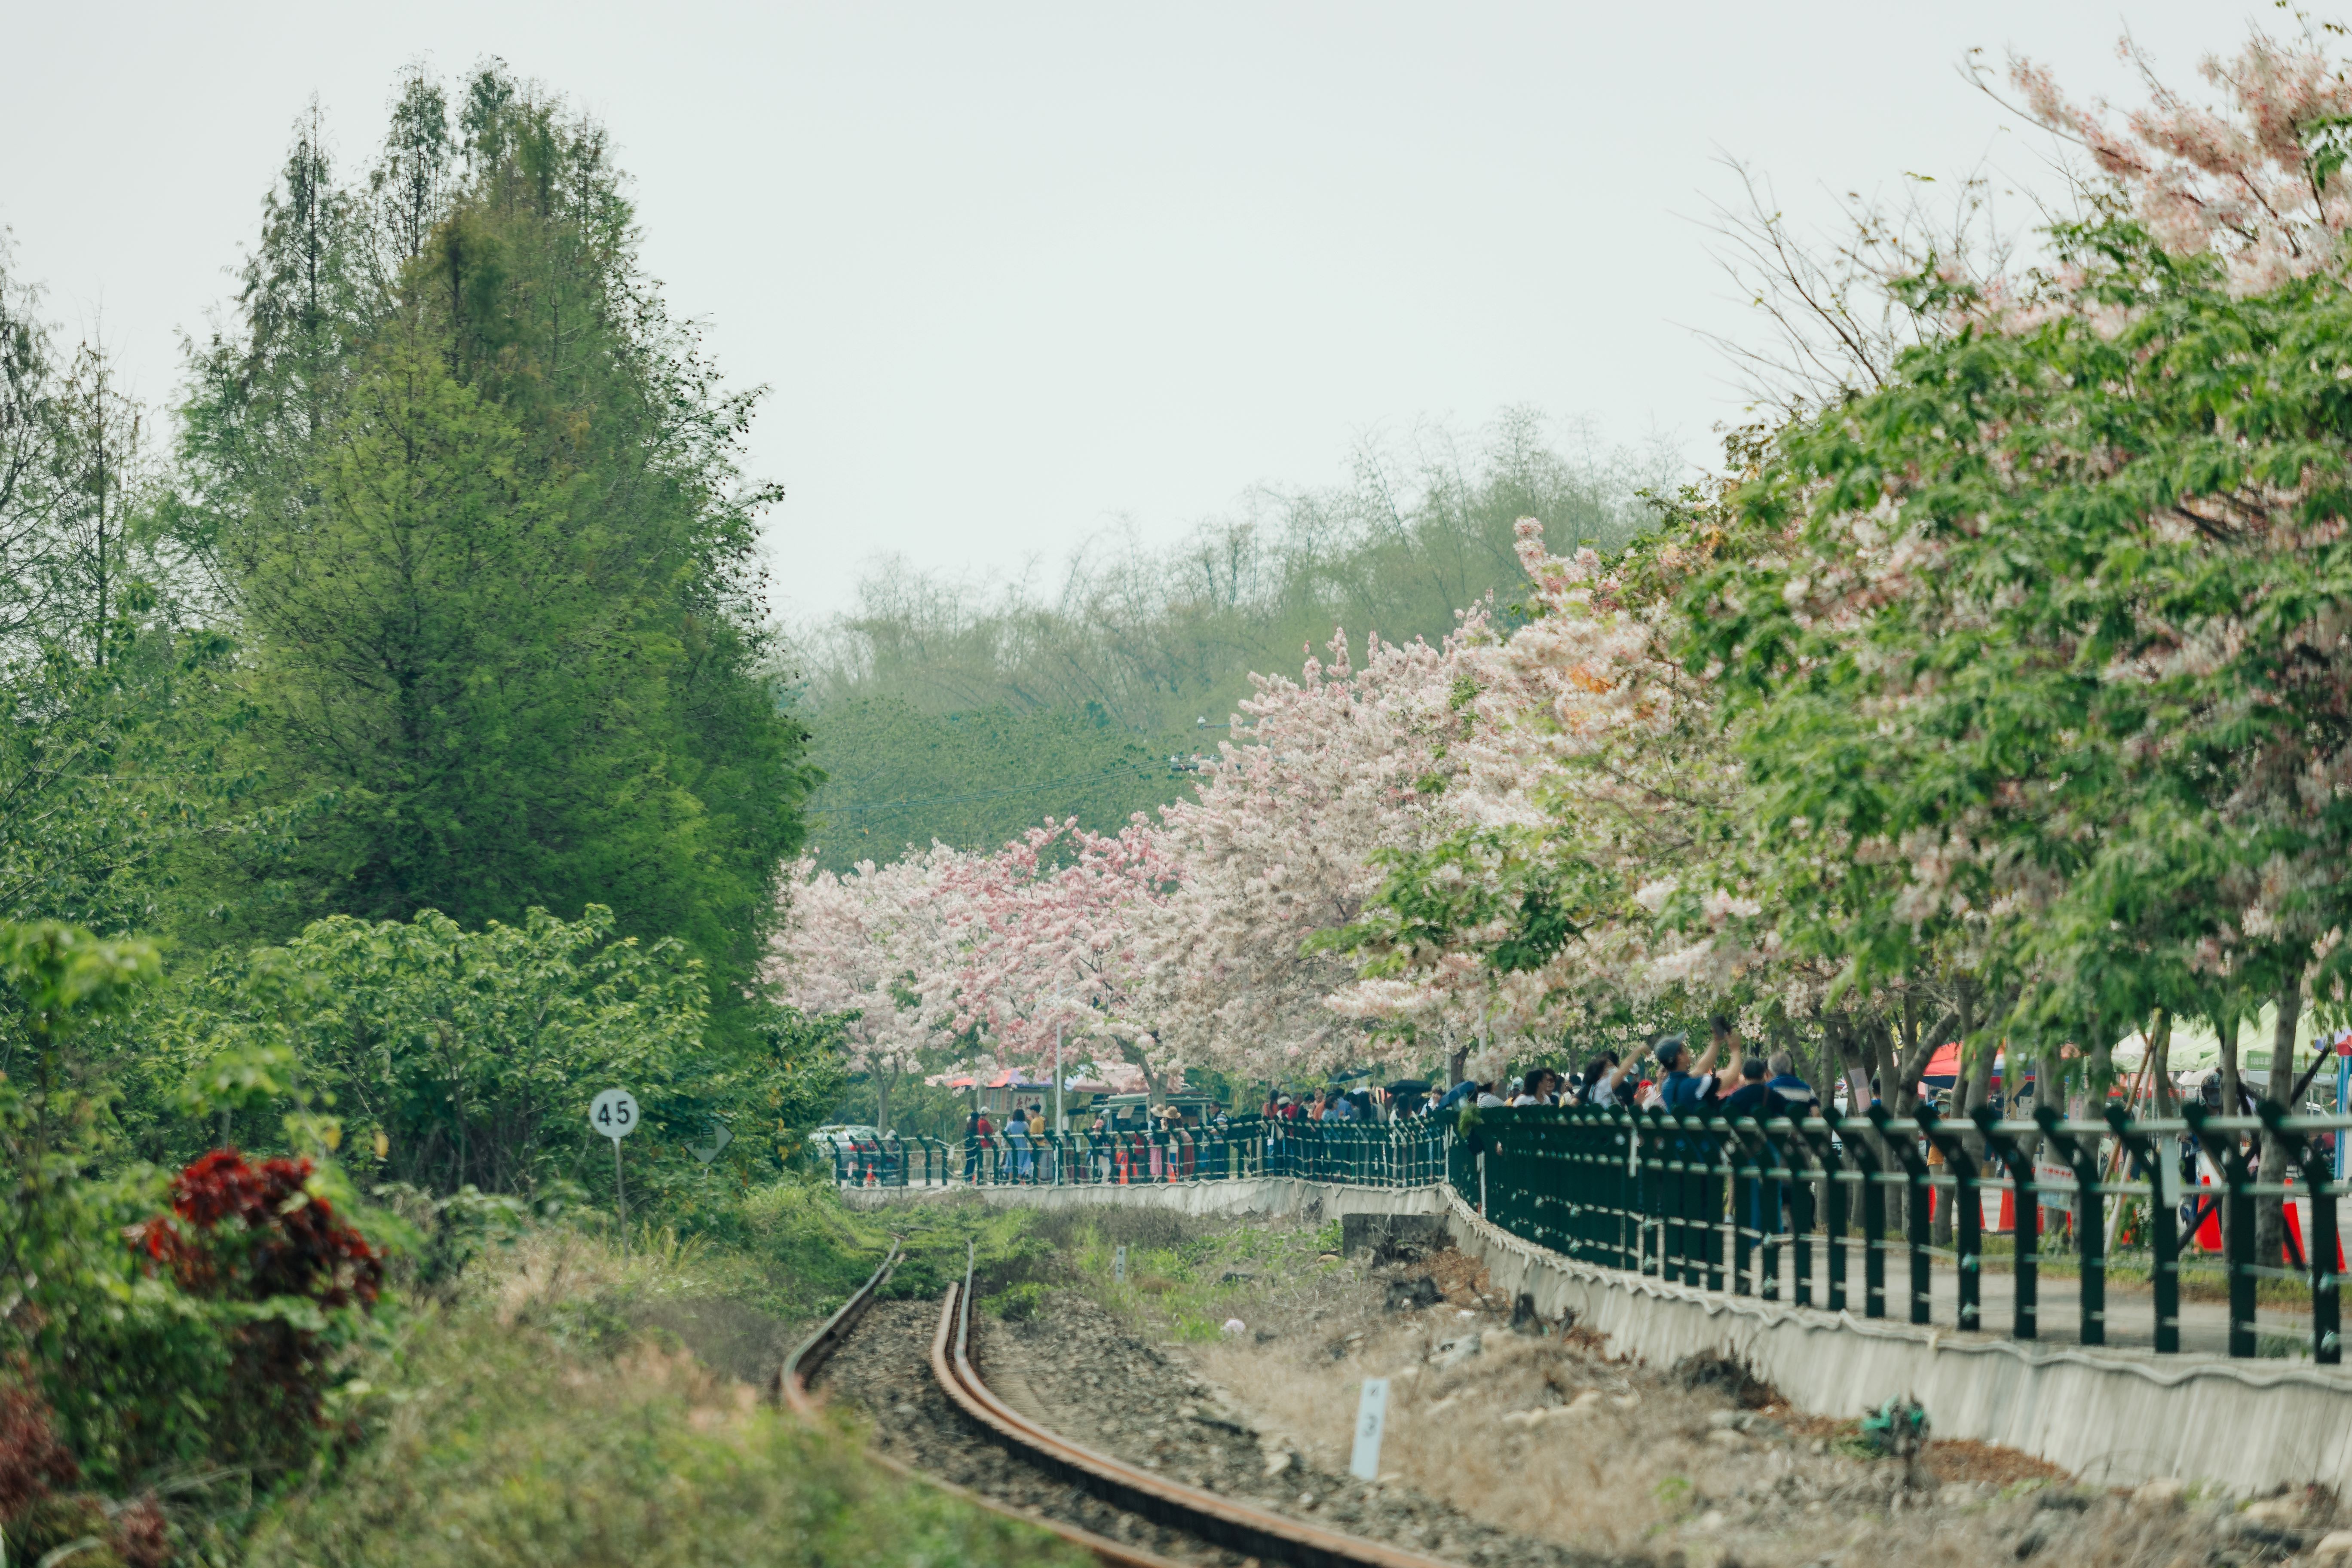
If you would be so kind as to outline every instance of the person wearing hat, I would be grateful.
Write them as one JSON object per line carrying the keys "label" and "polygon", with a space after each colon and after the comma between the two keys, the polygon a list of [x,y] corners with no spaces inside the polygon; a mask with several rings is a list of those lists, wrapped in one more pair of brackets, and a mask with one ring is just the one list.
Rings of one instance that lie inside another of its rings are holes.
{"label": "person wearing hat", "polygon": [[1688,1044],[1682,1036],[1669,1036],[1658,1042],[1653,1053],[1663,1072],[1652,1104],[1660,1106],[1676,1115],[1705,1112],[1718,1083],[1714,1069],[1724,1040],[1718,1035],[1694,1064],[1690,1060]]}

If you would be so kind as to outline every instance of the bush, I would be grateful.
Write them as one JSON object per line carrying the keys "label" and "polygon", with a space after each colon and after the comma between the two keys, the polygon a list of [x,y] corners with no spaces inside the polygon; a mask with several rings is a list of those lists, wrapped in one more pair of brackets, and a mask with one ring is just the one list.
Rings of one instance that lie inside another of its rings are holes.
{"label": "bush", "polygon": [[[666,1352],[625,1326],[653,1305],[720,1289],[733,1259],[688,1244],[635,1249],[626,1264],[595,1237],[553,1226],[474,1264],[454,1305],[421,1315],[398,1357],[374,1358],[370,1368],[392,1386],[379,1438],[327,1476],[283,1497],[248,1541],[250,1568],[449,1568],[485,1563],[560,1563],[591,1568],[719,1563],[750,1565],[877,1563],[1062,1568],[1080,1560],[1052,1539],[894,1478],[867,1461],[851,1434],[805,1428],[683,1352]],[[612,1331],[583,1335],[571,1331],[583,1313],[609,1321]]]}
{"label": "bush", "polygon": [[[339,1211],[333,1186],[306,1160],[248,1162],[236,1151],[216,1151],[192,1163],[171,1183],[169,1213],[104,1226],[97,1243],[128,1255],[130,1267],[112,1276],[98,1271],[45,1299],[34,1343],[38,1384],[89,1483],[119,1496],[169,1468],[238,1467],[263,1481],[307,1465],[336,1434],[328,1404],[345,1354],[381,1290],[382,1256]],[[84,1224],[113,1218],[131,1194],[118,1191],[113,1203],[89,1205]]]}

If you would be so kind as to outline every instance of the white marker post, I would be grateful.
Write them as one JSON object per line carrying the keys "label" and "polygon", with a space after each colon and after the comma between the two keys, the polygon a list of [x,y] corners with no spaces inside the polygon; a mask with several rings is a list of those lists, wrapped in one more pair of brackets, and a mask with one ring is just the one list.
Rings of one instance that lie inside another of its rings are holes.
{"label": "white marker post", "polygon": [[1113,1263],[1114,1283],[1124,1284],[1126,1276],[1127,1247],[1123,1243],[1115,1247]]}
{"label": "white marker post", "polygon": [[1380,1452],[1384,1428],[1390,1380],[1383,1378],[1369,1378],[1362,1384],[1349,1468],[1351,1476],[1369,1482],[1378,1479]]}
{"label": "white marker post", "polygon": [[622,1248],[625,1258],[627,1251],[626,1209],[620,1141],[634,1131],[640,1119],[637,1103],[627,1090],[615,1089],[601,1092],[592,1103],[589,1118],[593,1130],[611,1140],[614,1151],[616,1195],[621,1228]]}

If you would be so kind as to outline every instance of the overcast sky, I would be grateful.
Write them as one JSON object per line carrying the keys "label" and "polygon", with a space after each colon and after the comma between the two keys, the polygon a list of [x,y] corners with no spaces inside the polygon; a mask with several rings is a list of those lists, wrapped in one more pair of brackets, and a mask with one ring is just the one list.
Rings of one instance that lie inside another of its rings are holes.
{"label": "overcast sky", "polygon": [[1822,189],[1893,190],[1907,171],[1955,175],[1988,158],[2016,179],[2034,178],[2041,148],[1958,75],[1969,48],[2036,55],[2078,92],[2138,99],[2113,46],[2126,28],[2184,86],[2205,52],[2233,49],[2272,6],[2212,0],[2141,0],[2132,5],[1824,3],[1287,5],[747,4],[62,5],[0,0],[12,55],[0,202],[20,273],[47,286],[52,313],[78,331],[99,321],[145,397],[167,401],[177,383],[178,342],[224,300],[299,109],[316,92],[347,168],[369,160],[399,68],[421,58],[450,79],[493,54],[605,121],[636,184],[649,266],[737,380],[770,384],[756,463],[790,492],[770,527],[783,607],[801,617],[841,608],[878,552],[961,572],[1015,574],[1121,521],[1168,539],[1255,485],[1330,482],[1356,441],[1436,418],[1472,427],[1513,404],[1591,419],[1616,442],[1664,436],[1699,459],[1739,404],[1717,353],[1691,329],[1745,330],[1692,219],[1734,191],[1716,158],[1729,152],[1773,177],[1791,210],[1819,210]]}

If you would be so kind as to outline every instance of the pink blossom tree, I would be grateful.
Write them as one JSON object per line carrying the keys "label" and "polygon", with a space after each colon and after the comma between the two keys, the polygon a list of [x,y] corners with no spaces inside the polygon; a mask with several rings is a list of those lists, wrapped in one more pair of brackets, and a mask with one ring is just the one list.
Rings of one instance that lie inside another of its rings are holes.
{"label": "pink blossom tree", "polygon": [[[2352,176],[2346,161],[2352,145],[2352,79],[2317,51],[2256,36],[2231,60],[2209,56],[2200,71],[2226,101],[2219,108],[2202,106],[2160,79],[2127,38],[2123,50],[2140,68],[2150,102],[2115,120],[2107,104],[2084,108],[2065,98],[2049,69],[2022,58],[2011,61],[2011,76],[2032,119],[2083,149],[2159,246],[2174,257],[2218,256],[2225,265],[2229,289],[2241,297],[2270,290],[2287,280],[2344,267],[2342,240],[2352,221]],[[2079,269],[2063,268],[2045,299],[2064,306],[2091,306]]]}
{"label": "pink blossom tree", "polygon": [[1707,677],[1685,669],[1675,653],[1679,626],[1672,594],[1660,588],[1687,569],[1679,546],[1669,544],[1608,564],[1589,549],[1565,559],[1546,552],[1538,521],[1519,523],[1520,555],[1532,584],[1530,619],[1506,637],[1473,639],[1460,652],[1460,728],[1446,755],[1451,773],[1429,842],[1403,861],[1349,938],[1365,975],[1336,998],[1341,1012],[1392,1024],[1450,1015],[1475,1019],[1482,1039],[1499,1049],[1571,1028],[1583,1039],[1638,1030],[1668,1016],[1717,1002],[1760,960],[1734,929],[1759,906],[1717,863],[1711,827],[1734,808],[1741,771],[1717,732]]}
{"label": "pink blossom tree", "polygon": [[1139,817],[1115,836],[1091,833],[1070,820],[1042,825],[990,856],[959,857],[941,878],[939,897],[954,901],[948,924],[957,945],[954,960],[940,974],[940,994],[951,1001],[953,1029],[978,1032],[992,1059],[1035,1068],[1051,1064],[1058,1039],[1066,1070],[1076,1045],[1131,1055],[1156,1097],[1165,1092],[1167,1070],[1178,1064],[1137,1015],[1132,995],[1139,973],[1134,934],[1150,910],[1167,897],[1175,877],[1159,835]]}
{"label": "pink blossom tree", "polygon": [[1244,1077],[1276,1080],[1380,1060],[1400,1065],[1454,1057],[1476,1031],[1475,1020],[1442,1008],[1383,1034],[1333,1006],[1333,995],[1355,984],[1356,964],[1330,939],[1359,918],[1389,873],[1385,857],[1420,847],[1445,818],[1446,750],[1465,727],[1459,710],[1466,649],[1490,634],[1483,615],[1474,613],[1443,646],[1386,644],[1369,637],[1360,668],[1352,664],[1344,633],[1332,638],[1328,664],[1309,658],[1298,680],[1255,675],[1255,694],[1240,705],[1247,727],[1201,765],[1194,798],[1164,809],[1161,831],[1179,881],[1171,896],[1151,907],[1140,941],[1144,972],[1136,1000],[1167,1049]]}
{"label": "pink blossom tree", "polygon": [[877,1089],[877,1125],[888,1131],[891,1096],[898,1082],[953,1042],[954,1001],[948,984],[960,959],[958,889],[970,858],[941,845],[882,866],[866,860],[844,876],[814,869],[812,860],[799,863],[790,884],[788,918],[772,946],[764,974],[788,1004],[811,1014],[854,1014],[845,1032],[848,1069],[869,1076]]}

